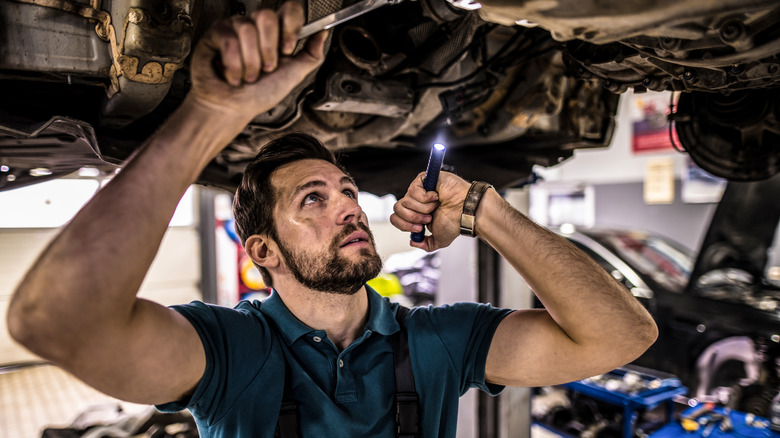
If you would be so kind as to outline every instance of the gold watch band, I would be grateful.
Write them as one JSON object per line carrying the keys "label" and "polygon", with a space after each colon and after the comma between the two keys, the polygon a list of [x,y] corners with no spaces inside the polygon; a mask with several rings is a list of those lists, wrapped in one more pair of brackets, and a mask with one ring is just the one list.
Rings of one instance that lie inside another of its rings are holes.
{"label": "gold watch band", "polygon": [[482,181],[474,181],[471,186],[464,201],[463,206],[462,213],[460,217],[460,234],[472,237],[476,237],[476,211],[483,196],[486,191],[494,186]]}

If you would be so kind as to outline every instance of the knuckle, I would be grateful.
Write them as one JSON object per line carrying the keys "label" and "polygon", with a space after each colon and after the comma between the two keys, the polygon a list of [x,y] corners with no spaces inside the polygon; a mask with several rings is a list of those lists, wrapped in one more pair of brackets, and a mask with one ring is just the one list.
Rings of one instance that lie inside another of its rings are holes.
{"label": "knuckle", "polygon": [[236,32],[228,20],[221,20],[214,24],[209,31],[211,36],[211,41],[223,47],[227,44],[225,41],[235,39],[237,38]]}
{"label": "knuckle", "polygon": [[264,43],[266,44],[261,44],[261,52],[265,59],[272,60],[276,58],[277,50],[276,44],[272,44],[268,42]]}
{"label": "knuckle", "polygon": [[223,35],[226,31],[230,31],[231,27],[230,20],[225,18],[217,20],[213,23],[210,29],[210,33],[217,35]]}
{"label": "knuckle", "polygon": [[266,26],[277,21],[277,13],[270,9],[259,9],[261,10],[254,11],[251,15],[253,21],[259,26]]}
{"label": "knuckle", "polygon": [[303,13],[303,6],[300,2],[296,1],[287,1],[282,4],[279,10],[288,13]]}
{"label": "knuckle", "polygon": [[234,22],[234,26],[236,33],[243,37],[253,37],[257,32],[256,28],[253,22],[248,20],[243,20]]}

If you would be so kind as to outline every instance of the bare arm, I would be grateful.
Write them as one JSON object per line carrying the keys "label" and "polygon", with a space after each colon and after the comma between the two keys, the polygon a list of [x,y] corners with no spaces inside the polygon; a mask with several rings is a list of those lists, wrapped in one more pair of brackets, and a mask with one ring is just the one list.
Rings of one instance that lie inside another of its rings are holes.
{"label": "bare arm", "polygon": [[[654,342],[658,332],[652,318],[633,296],[590,258],[564,239],[537,225],[503,200],[494,189],[485,193],[477,211],[477,235],[498,251],[523,277],[547,309],[514,311],[501,322],[493,338],[487,358],[486,377],[492,383],[515,386],[537,386],[563,383],[603,373],[636,359]],[[434,194],[423,192],[420,177],[412,183],[406,196],[397,203],[391,220],[400,230],[409,231],[423,223],[431,224],[432,234],[419,244],[411,244],[430,251],[447,246],[458,236],[459,217],[469,184],[456,176],[443,173],[438,188],[439,205],[433,199]]]}
{"label": "bare arm", "polygon": [[[159,403],[177,400],[196,386],[205,368],[205,356],[199,337],[189,322],[175,311],[135,296],[155,255],[180,197],[211,159],[234,138],[254,116],[273,107],[322,61],[323,35],[314,36],[302,53],[290,58],[292,49],[285,49],[279,57],[279,47],[294,42],[304,18],[299,4],[287,3],[276,13],[268,10],[248,18],[221,21],[205,35],[193,53],[193,89],[176,112],[127,164],[121,173],[99,192],[48,246],[18,286],[9,308],[7,323],[12,336],[34,352],[62,366],[93,387],[118,398],[141,403]],[[213,73],[212,58],[220,57],[225,67],[224,80]]]}

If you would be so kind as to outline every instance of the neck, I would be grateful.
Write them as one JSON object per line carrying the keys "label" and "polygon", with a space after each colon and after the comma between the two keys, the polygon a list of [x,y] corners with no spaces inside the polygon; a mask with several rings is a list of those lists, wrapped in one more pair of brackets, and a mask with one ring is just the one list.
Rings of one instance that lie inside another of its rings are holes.
{"label": "neck", "polygon": [[280,284],[281,288],[277,292],[285,305],[295,317],[308,326],[317,330],[323,330],[327,333],[328,337],[341,351],[363,334],[368,318],[368,298],[366,288],[362,287],[357,293],[351,295],[320,292],[297,286],[290,285],[284,286]]}

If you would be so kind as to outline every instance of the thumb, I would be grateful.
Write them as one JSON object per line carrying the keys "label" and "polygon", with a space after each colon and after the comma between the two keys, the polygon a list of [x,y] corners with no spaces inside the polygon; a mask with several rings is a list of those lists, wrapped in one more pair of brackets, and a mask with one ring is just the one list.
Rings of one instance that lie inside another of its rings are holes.
{"label": "thumb", "polygon": [[330,34],[330,31],[322,31],[308,38],[303,50],[295,57],[297,58],[302,57],[305,62],[311,62],[315,63],[315,66],[320,64],[325,58],[324,49],[325,43]]}
{"label": "thumb", "polygon": [[415,242],[410,240],[410,246],[418,248],[423,250],[427,252],[431,252],[437,249],[434,235],[426,235],[423,240],[424,241],[419,242]]}
{"label": "thumb", "polygon": [[283,89],[287,86],[291,88],[302,81],[325,60],[324,48],[325,42],[328,36],[329,32],[321,32],[311,37],[310,37],[303,49],[291,58],[283,57],[280,61],[279,66],[276,71],[271,73],[274,77],[273,81],[276,81]]}
{"label": "thumb", "polygon": [[330,31],[328,30],[326,31],[318,32],[310,37],[303,49],[303,51],[309,54],[313,58],[321,62],[325,59],[325,53],[323,53],[325,48],[325,42],[330,35]]}

